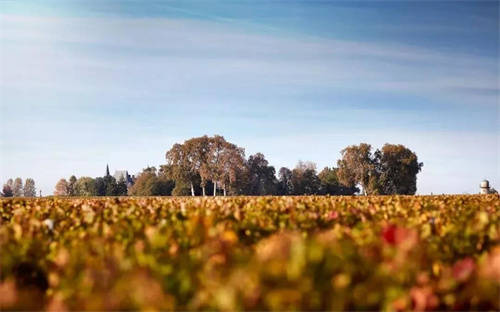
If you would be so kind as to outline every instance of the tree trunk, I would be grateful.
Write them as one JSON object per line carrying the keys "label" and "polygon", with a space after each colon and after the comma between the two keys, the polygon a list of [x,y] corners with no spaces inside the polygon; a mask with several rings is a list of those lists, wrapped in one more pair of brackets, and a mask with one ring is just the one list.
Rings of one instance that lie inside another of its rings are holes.
{"label": "tree trunk", "polygon": [[226,186],[224,183],[223,190],[223,195],[226,196]]}
{"label": "tree trunk", "polygon": [[213,196],[216,196],[217,184],[216,180],[215,182],[214,180],[214,191]]}
{"label": "tree trunk", "polygon": [[193,183],[191,181],[190,185],[191,189],[191,195],[194,196],[195,196],[194,187]]}
{"label": "tree trunk", "polygon": [[202,192],[203,196],[206,196],[206,192],[205,185],[203,185],[202,188]]}

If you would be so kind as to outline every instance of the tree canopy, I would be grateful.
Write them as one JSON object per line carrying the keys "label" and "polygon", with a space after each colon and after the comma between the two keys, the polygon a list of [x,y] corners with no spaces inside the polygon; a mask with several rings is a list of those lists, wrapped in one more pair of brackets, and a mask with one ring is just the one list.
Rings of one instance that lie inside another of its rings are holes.
{"label": "tree canopy", "polygon": [[[271,165],[262,153],[256,153],[245,159],[245,150],[233,143],[227,141],[223,136],[215,135],[211,137],[205,135],[174,144],[165,154],[166,163],[159,166],[159,171],[154,167],[147,167],[136,177],[127,175],[126,179],[115,174],[116,178],[110,175],[108,164],[104,176],[95,178],[70,176],[69,181],[62,179],[56,185],[55,195],[72,196],[111,196],[134,195],[138,196],[199,195],[274,195],[354,195],[362,191],[365,195],[386,194],[416,194],[417,174],[421,171],[423,164],[419,162],[416,154],[405,146],[398,144],[387,144],[373,152],[371,145],[366,143],[348,146],[340,152],[341,157],[337,162],[337,167],[326,167],[318,173],[314,162],[306,161],[299,161],[293,170],[282,166],[277,173],[275,167]],[[31,195],[35,190],[31,191],[31,179],[25,188],[18,189],[21,179],[17,178],[14,182],[11,178],[4,186],[4,194],[16,196],[19,192]]]}
{"label": "tree canopy", "polygon": [[371,151],[371,145],[362,142],[359,146],[353,145],[348,147],[341,151],[342,157],[338,162],[338,173],[339,181],[344,185],[348,187],[355,187],[360,184],[365,194],[415,194],[416,190],[416,176],[421,170],[423,163],[419,162],[416,154],[409,149],[402,145],[385,144],[381,150]]}

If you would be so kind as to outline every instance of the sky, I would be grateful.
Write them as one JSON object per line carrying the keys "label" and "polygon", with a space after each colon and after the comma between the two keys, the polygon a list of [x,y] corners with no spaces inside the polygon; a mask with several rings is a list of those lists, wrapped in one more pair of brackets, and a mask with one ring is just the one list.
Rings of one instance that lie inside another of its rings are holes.
{"label": "sky", "polygon": [[495,188],[500,189],[499,1],[334,1],[236,0],[162,1],[128,0],[44,1],[2,0],[0,4],[0,183],[14,177],[33,178],[44,196],[52,194],[57,180],[71,176],[103,176],[108,163],[111,171],[124,169],[133,174],[148,166],[164,164],[166,151],[174,144],[196,136],[219,134],[245,149],[247,156],[261,151],[277,170],[283,166],[291,168],[300,160],[316,162],[318,169],[336,165],[343,147],[364,142],[380,149],[385,143],[403,144],[415,152],[424,165],[417,178],[417,194],[478,193],[480,180],[488,179]]}

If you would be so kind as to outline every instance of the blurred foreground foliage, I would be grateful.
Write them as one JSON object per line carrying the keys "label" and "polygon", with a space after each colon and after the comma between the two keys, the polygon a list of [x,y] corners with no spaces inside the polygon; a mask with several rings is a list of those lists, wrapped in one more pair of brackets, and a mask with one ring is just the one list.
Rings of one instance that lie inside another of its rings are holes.
{"label": "blurred foreground foliage", "polygon": [[280,197],[173,198],[145,197],[0,199],[0,242],[1,258],[0,309],[47,310],[348,310],[499,310],[500,274],[500,201],[497,195],[463,195],[457,196]]}

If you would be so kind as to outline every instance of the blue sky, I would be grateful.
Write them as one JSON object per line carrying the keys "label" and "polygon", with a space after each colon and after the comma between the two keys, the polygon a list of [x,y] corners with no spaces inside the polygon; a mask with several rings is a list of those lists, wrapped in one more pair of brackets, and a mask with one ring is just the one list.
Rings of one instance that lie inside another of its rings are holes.
{"label": "blue sky", "polygon": [[0,2],[0,181],[17,176],[34,178],[44,194],[51,194],[58,179],[72,175],[99,177],[108,162],[111,169],[127,169],[134,174],[146,166],[164,164],[164,154],[173,144],[194,136],[220,134],[246,149],[246,156],[261,151],[277,169],[282,166],[292,167],[300,160],[315,161],[320,168],[335,165],[343,147],[365,141],[379,148],[386,142],[404,144],[416,152],[425,167],[418,177],[418,193],[477,193],[480,180],[487,178],[495,187],[500,188],[499,33],[499,1],[493,1],[192,1],[38,1],[6,0]]}

